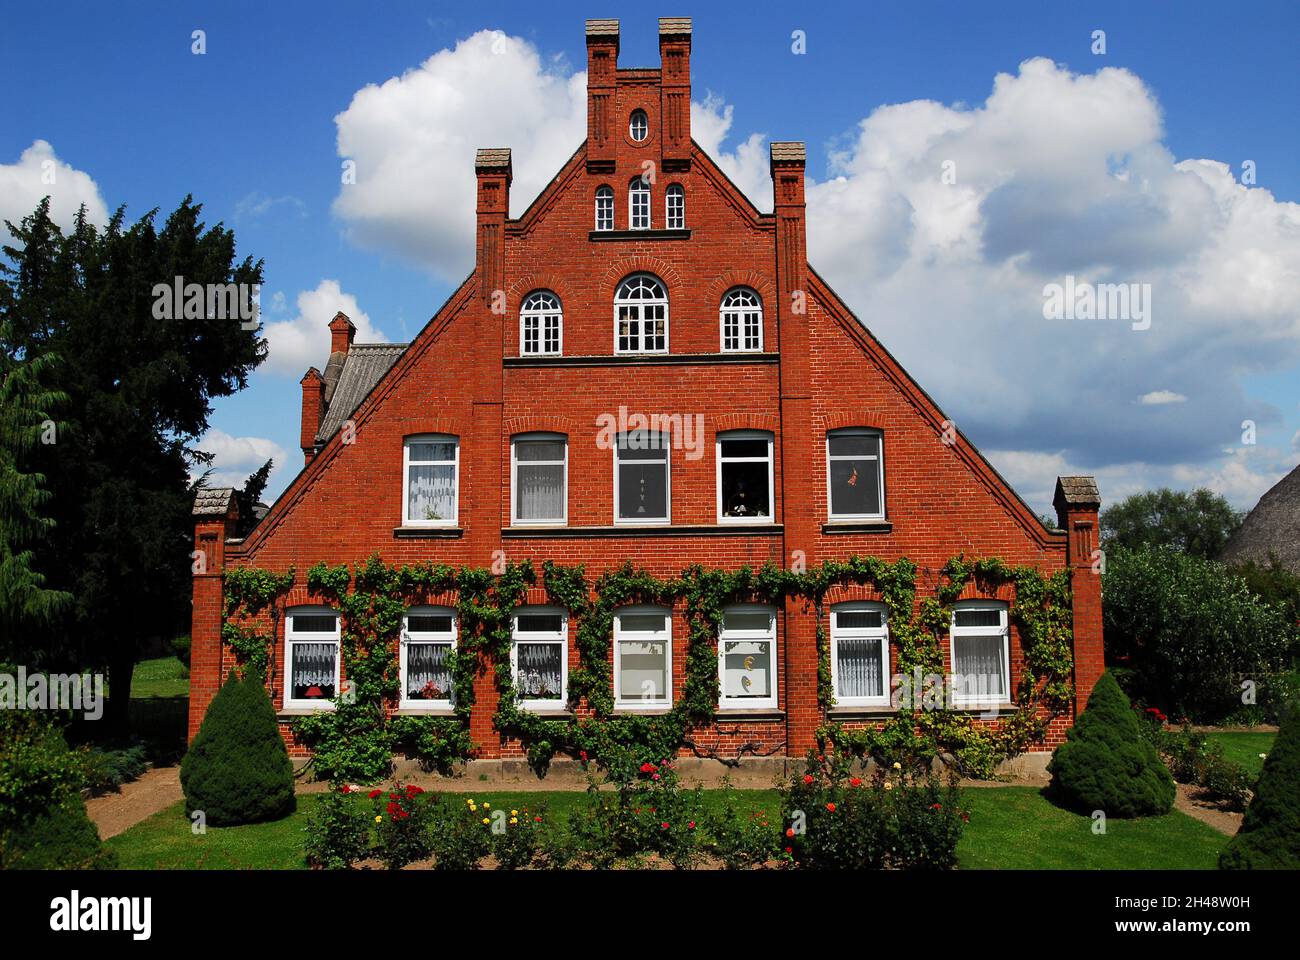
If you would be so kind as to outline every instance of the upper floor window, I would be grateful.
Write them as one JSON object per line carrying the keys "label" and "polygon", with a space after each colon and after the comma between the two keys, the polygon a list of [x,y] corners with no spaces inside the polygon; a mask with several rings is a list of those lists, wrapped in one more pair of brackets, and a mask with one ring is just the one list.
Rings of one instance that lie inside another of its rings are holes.
{"label": "upper floor window", "polygon": [[615,447],[615,475],[614,480],[615,522],[620,523],[666,523],[670,521],[670,482],[669,451],[670,439],[668,435],[641,430],[618,435]]}
{"label": "upper floor window", "polygon": [[670,184],[665,192],[666,214],[666,229],[685,229],[685,209],[684,188],[679,184]]}
{"label": "upper floor window", "polygon": [[340,630],[338,613],[326,607],[296,607],[287,610],[285,619],[284,694],[283,703],[286,708],[328,708],[338,694],[340,685]]}
{"label": "upper floor window", "polygon": [[829,513],[830,519],[883,519],[883,462],[882,437],[879,431],[855,428],[828,432],[827,439]]}
{"label": "upper floor window", "polygon": [[718,513],[720,522],[770,522],[773,516],[772,503],[773,473],[773,435],[767,432],[753,431],[728,431],[717,435],[717,469]]}
{"label": "upper floor window", "polygon": [[890,699],[887,611],[882,603],[844,603],[832,606],[830,639],[832,679],[836,704],[844,706],[888,706]]}
{"label": "upper floor window", "polygon": [[567,438],[558,434],[525,434],[515,438],[512,443],[512,523],[537,524],[564,524],[567,519]]}
{"label": "upper floor window", "polygon": [[645,353],[666,352],[668,332],[668,301],[665,288],[657,278],[646,274],[636,274],[621,282],[615,297],[616,353]]}
{"label": "upper floor window", "polygon": [[671,704],[671,612],[664,607],[628,607],[616,612],[614,622],[614,646],[615,706],[627,709],[666,707]]}
{"label": "upper floor window", "polygon": [[951,648],[953,703],[960,706],[1010,702],[1009,637],[1007,605],[1001,602],[972,600],[960,602],[954,606],[950,636]]}
{"label": "upper floor window", "polygon": [[720,693],[719,704],[720,710],[777,708],[775,610],[769,606],[737,605],[724,609],[718,644]]}
{"label": "upper floor window", "polygon": [[722,350],[726,352],[759,351],[763,350],[763,317],[761,300],[756,292],[748,288],[738,287],[727,292],[722,299],[720,311]]}
{"label": "upper floor window", "polygon": [[597,189],[595,196],[595,230],[600,231],[614,230],[614,192],[610,186],[602,186]]}
{"label": "upper floor window", "polygon": [[454,701],[451,654],[456,645],[456,622],[454,609],[442,607],[411,607],[404,616],[400,644],[401,696],[399,706],[403,708],[450,708]]}
{"label": "upper floor window", "polygon": [[651,225],[651,193],[649,183],[639,175],[631,180],[629,187],[629,224],[631,229],[649,229]]}
{"label": "upper floor window", "polygon": [[520,705],[530,710],[563,710],[567,703],[567,615],[559,608],[537,607],[520,607],[512,618],[511,670]]}
{"label": "upper floor window", "polygon": [[520,333],[521,355],[559,355],[562,347],[562,308],[558,297],[552,292],[543,290],[531,293],[524,299],[520,316]]}
{"label": "upper floor window", "polygon": [[458,468],[458,440],[455,436],[437,435],[407,437],[404,446],[404,523],[425,526],[454,526],[457,520]]}
{"label": "upper floor window", "polygon": [[636,142],[642,142],[646,140],[648,136],[648,117],[644,110],[637,109],[630,114],[629,125],[629,135],[632,140]]}

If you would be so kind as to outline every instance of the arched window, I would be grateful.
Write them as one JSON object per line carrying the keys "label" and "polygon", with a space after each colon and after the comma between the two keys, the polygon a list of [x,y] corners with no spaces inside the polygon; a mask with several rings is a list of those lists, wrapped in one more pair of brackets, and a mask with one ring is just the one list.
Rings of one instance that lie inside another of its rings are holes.
{"label": "arched window", "polygon": [[561,353],[562,341],[562,306],[557,296],[549,290],[533,291],[524,299],[520,315],[520,355],[557,355]]}
{"label": "arched window", "polygon": [[631,180],[629,187],[629,224],[631,229],[649,229],[651,225],[651,193],[649,183],[639,175]]}
{"label": "arched window", "polygon": [[668,302],[665,288],[658,279],[648,274],[634,274],[621,283],[615,295],[615,347],[617,353],[645,353],[666,352],[668,343]]}
{"label": "arched window", "polygon": [[761,351],[763,347],[763,320],[761,300],[756,292],[749,288],[737,287],[727,292],[722,299],[720,311],[722,351],[728,352]]}
{"label": "arched window", "polygon": [[595,195],[595,231],[601,231],[614,230],[614,193],[611,187],[605,185],[598,188]]}
{"label": "arched window", "polygon": [[645,141],[648,136],[648,120],[647,115],[644,110],[637,109],[630,114],[629,125],[629,135],[632,140],[639,143]]}
{"label": "arched window", "polygon": [[679,184],[670,184],[665,193],[666,210],[666,229],[685,229],[685,211],[684,188]]}

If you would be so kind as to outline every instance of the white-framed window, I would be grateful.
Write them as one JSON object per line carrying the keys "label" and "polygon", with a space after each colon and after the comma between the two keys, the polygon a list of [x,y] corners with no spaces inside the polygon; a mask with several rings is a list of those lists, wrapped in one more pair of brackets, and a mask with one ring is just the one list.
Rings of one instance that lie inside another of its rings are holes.
{"label": "white-framed window", "polygon": [[887,609],[883,604],[870,602],[847,602],[832,606],[830,635],[832,680],[836,704],[843,706],[887,706],[891,703],[890,670]]}
{"label": "white-framed window", "polygon": [[455,650],[457,636],[455,610],[448,607],[417,606],[409,608],[404,616],[400,641],[400,674],[401,692],[398,706],[404,709],[450,709],[454,703],[454,682],[451,653]]}
{"label": "white-framed window", "polygon": [[284,691],[283,704],[285,708],[306,708],[333,709],[333,700],[340,691],[340,622],[337,612],[327,607],[301,606],[286,610],[285,621]]}
{"label": "white-framed window", "polygon": [[661,281],[649,274],[634,274],[620,283],[615,296],[615,353],[662,353],[667,351],[669,313],[666,289]]}
{"label": "white-framed window", "polygon": [[651,229],[651,191],[649,183],[642,176],[637,176],[630,181],[628,194],[629,202],[629,227],[634,230],[641,229]]}
{"label": "white-framed window", "polygon": [[827,467],[829,514],[831,520],[856,519],[884,519],[883,459],[882,436],[879,431],[859,428],[848,428],[827,433]]}
{"label": "white-framed window", "polygon": [[720,710],[777,708],[776,632],[774,607],[758,605],[734,605],[724,609],[718,644],[720,696],[719,703]]}
{"label": "white-framed window", "polygon": [[614,613],[614,657],[615,707],[622,709],[647,709],[669,707],[672,701],[672,667],[671,611],[666,607],[636,606],[623,608]]}
{"label": "white-framed window", "polygon": [[764,523],[773,521],[773,434],[765,431],[736,430],[719,433],[716,438],[717,504],[719,522],[724,523]]}
{"label": "white-framed window", "polygon": [[648,136],[648,117],[644,110],[637,109],[632,112],[629,119],[629,135],[632,140],[639,143],[645,141]]}
{"label": "white-framed window", "polygon": [[549,524],[562,525],[567,522],[567,439],[563,434],[535,433],[517,435],[511,445],[512,509],[511,524]]}
{"label": "white-framed window", "polygon": [[682,185],[674,183],[668,186],[665,193],[666,215],[665,222],[667,229],[685,229],[685,206],[684,189]]}
{"label": "white-framed window", "polygon": [[562,350],[562,334],[563,312],[559,297],[550,291],[541,290],[530,293],[523,301],[520,314],[520,351],[522,355],[559,355]]}
{"label": "white-framed window", "polygon": [[457,519],[458,487],[458,438],[452,436],[431,434],[407,437],[404,443],[403,508],[403,523],[413,526],[455,526]]}
{"label": "white-framed window", "polygon": [[1010,702],[1009,634],[1007,605],[996,601],[970,600],[954,604],[950,635],[953,701],[956,706],[999,704]]}
{"label": "white-framed window", "polygon": [[567,672],[568,666],[567,615],[561,608],[541,607],[519,607],[512,617],[511,669],[521,708],[537,711],[559,711],[567,708]]}
{"label": "white-framed window", "polygon": [[759,351],[763,350],[763,310],[761,300],[756,292],[749,288],[737,287],[727,292],[722,299],[720,310],[721,342],[723,352],[738,352]]}
{"label": "white-framed window", "polygon": [[615,464],[614,481],[615,523],[669,523],[671,518],[670,435],[637,429],[617,436],[614,451]]}
{"label": "white-framed window", "polygon": [[595,196],[595,230],[600,231],[614,230],[614,192],[611,187],[604,185],[597,189]]}

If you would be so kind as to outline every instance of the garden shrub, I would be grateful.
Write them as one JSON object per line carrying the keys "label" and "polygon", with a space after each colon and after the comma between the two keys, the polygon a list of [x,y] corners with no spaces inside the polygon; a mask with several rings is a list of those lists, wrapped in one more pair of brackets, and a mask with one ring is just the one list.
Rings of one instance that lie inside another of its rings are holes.
{"label": "garden shrub", "polygon": [[191,665],[191,652],[192,644],[191,637],[187,635],[174,638],[170,644],[172,652],[183,665],[188,673]]}
{"label": "garden shrub", "polygon": [[120,789],[122,784],[136,780],[150,768],[149,747],[142,742],[137,741],[124,746],[85,746],[78,751],[83,783],[93,796]]}
{"label": "garden shrub", "polygon": [[720,811],[709,817],[707,823],[708,849],[726,869],[748,869],[765,864],[777,854],[780,831],[777,825],[771,823],[767,813],[761,809],[740,809],[736,791],[728,783],[725,788]]}
{"label": "garden shrub", "polygon": [[586,805],[570,818],[575,857],[599,869],[611,868],[620,860],[639,861],[649,855],[658,855],[678,869],[687,869],[696,864],[703,855],[703,789],[683,790],[670,760],[659,762],[643,762],[632,779],[619,782],[615,791],[601,791],[594,780],[590,782]]}
{"label": "garden shrub", "polygon": [[275,713],[257,670],[250,669],[242,681],[232,673],[210,704],[200,728],[182,762],[180,778],[185,795],[187,816],[201,810],[209,826],[225,826],[279,819],[295,810],[293,771],[287,750],[278,730]]}
{"label": "garden shrub", "polygon": [[436,809],[430,833],[431,852],[434,858],[434,868],[440,870],[477,870],[481,860],[489,854],[492,846],[491,837],[492,809],[489,802],[478,803],[472,797],[462,800],[447,798]]}
{"label": "garden shrub", "polygon": [[1276,740],[1265,761],[1254,794],[1239,830],[1220,857],[1220,869],[1300,869],[1300,711],[1292,711],[1283,720]]}
{"label": "garden shrub", "polygon": [[10,829],[0,830],[0,870],[34,869],[39,870],[111,869],[116,866],[116,855],[102,844],[96,827],[87,814],[85,804],[79,794],[71,793],[45,812]]}
{"label": "garden shrub", "polygon": [[1143,738],[1140,726],[1127,698],[1109,673],[1103,673],[1089,697],[1087,707],[1067,734],[1067,741],[1056,750],[1049,764],[1052,793],[1065,805],[1084,813],[1102,810],[1109,817],[1127,818],[1167,813],[1171,809],[1176,790],[1172,776],[1149,741]]}
{"label": "garden shrub", "polygon": [[499,816],[490,817],[491,841],[491,851],[499,869],[508,870],[525,869],[540,861],[543,855],[544,841],[548,820],[543,811],[531,809],[526,806],[493,811]]}
{"label": "garden shrub", "polygon": [[374,805],[375,840],[374,849],[376,855],[388,869],[399,869],[410,863],[428,858],[434,851],[434,825],[444,806],[438,798],[417,786],[397,783],[392,790],[374,789],[368,794]]}
{"label": "garden shrub", "polygon": [[[1157,711],[1155,715],[1159,718],[1154,728],[1150,722],[1142,724],[1145,737],[1154,745],[1177,782],[1200,787],[1206,797],[1236,811],[1244,811],[1251,794],[1252,778],[1242,767],[1226,758],[1221,744],[1210,741],[1204,733],[1195,732],[1188,723],[1179,729],[1166,729],[1163,725],[1164,716]],[[1153,716],[1149,711],[1144,716]]]}
{"label": "garden shrub", "polygon": [[309,866],[322,869],[349,869],[357,862],[366,858],[370,851],[372,814],[362,800],[345,785],[338,790],[332,790],[320,798],[309,814],[306,827],[305,856]]}

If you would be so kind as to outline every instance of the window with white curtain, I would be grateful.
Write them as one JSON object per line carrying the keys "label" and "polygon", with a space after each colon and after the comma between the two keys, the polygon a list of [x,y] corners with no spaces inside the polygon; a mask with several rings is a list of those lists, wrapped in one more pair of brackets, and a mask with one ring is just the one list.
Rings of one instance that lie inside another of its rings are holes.
{"label": "window with white curtain", "polygon": [[718,505],[719,521],[723,523],[765,523],[773,520],[772,497],[773,475],[772,471],[773,433],[762,431],[728,431],[717,434],[716,445]]}
{"label": "window with white curtain", "polygon": [[890,671],[887,614],[885,605],[877,603],[844,603],[832,606],[830,635],[832,676],[836,704],[843,706],[886,706],[890,704]]}
{"label": "window with white curtain", "polygon": [[605,184],[597,189],[595,196],[595,231],[608,231],[614,229],[614,190]]}
{"label": "window with white curtain", "polygon": [[752,605],[737,605],[725,608],[718,643],[720,696],[719,705],[721,710],[777,708],[776,632],[774,607]]}
{"label": "window with white curtain", "polygon": [[654,276],[647,274],[633,274],[620,284],[615,295],[615,348],[617,353],[665,353],[668,345],[668,299],[664,285]]}
{"label": "window with white curtain", "polygon": [[512,524],[564,524],[567,519],[567,438],[559,434],[522,434],[512,440]]}
{"label": "window with white curtain", "polygon": [[666,608],[637,606],[624,608],[614,614],[614,650],[615,706],[626,709],[641,709],[670,706],[672,698],[671,667],[671,611]]}
{"label": "window with white curtain", "polygon": [[442,435],[423,435],[406,438],[404,445],[404,476],[403,481],[404,523],[417,526],[454,526],[457,520],[458,468],[458,437]]}
{"label": "window with white curtain", "polygon": [[638,430],[619,435],[615,444],[614,494],[616,523],[667,523],[670,519],[670,438],[667,434]]}
{"label": "window with white curtain", "polygon": [[562,341],[562,308],[558,297],[550,291],[542,290],[531,293],[524,299],[520,314],[520,351],[522,355],[557,355],[561,353]]}
{"label": "window with white curtain", "polygon": [[521,707],[535,711],[564,710],[567,704],[567,614],[558,608],[536,607],[520,607],[512,618],[511,670]]}
{"label": "window with white curtain", "polygon": [[672,184],[667,187],[665,195],[666,211],[666,229],[685,229],[685,224],[684,207],[685,209],[684,190],[681,184]]}
{"label": "window with white curtain", "polygon": [[326,607],[293,607],[285,612],[284,703],[285,708],[332,708],[340,687],[340,630],[338,613]]}
{"label": "window with white curtain", "polygon": [[883,458],[881,433],[875,430],[851,428],[830,432],[827,436],[827,466],[829,514],[831,520],[878,519],[884,518],[883,495]]}
{"label": "window with white curtain", "polygon": [[431,708],[449,709],[454,703],[453,677],[451,655],[456,645],[456,619],[454,610],[449,607],[411,607],[404,616],[400,644],[400,662],[401,694],[399,706],[406,709]]}
{"label": "window with white curtain", "polygon": [[629,187],[629,224],[631,229],[649,229],[651,225],[651,193],[649,183],[639,175],[631,180]]}
{"label": "window with white curtain", "polygon": [[761,351],[763,347],[763,317],[761,300],[756,292],[749,288],[739,287],[727,292],[722,299],[720,311],[722,351],[729,352]]}
{"label": "window with white curtain", "polygon": [[1010,700],[1009,640],[1007,604],[987,601],[964,601],[954,607],[950,635],[951,650],[953,703],[959,706],[1006,703]]}

